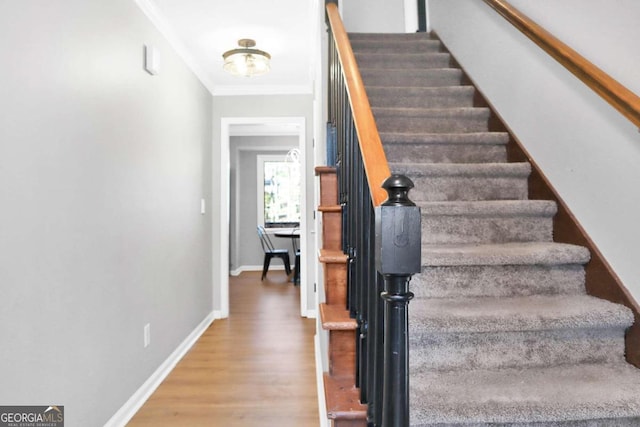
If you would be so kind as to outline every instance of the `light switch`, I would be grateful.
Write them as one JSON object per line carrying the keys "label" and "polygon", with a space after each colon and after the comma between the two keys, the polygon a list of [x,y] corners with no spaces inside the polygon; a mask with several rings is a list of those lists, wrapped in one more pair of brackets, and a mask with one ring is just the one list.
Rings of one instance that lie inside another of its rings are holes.
{"label": "light switch", "polygon": [[206,212],[206,208],[205,199],[201,199],[201,214],[205,214]]}

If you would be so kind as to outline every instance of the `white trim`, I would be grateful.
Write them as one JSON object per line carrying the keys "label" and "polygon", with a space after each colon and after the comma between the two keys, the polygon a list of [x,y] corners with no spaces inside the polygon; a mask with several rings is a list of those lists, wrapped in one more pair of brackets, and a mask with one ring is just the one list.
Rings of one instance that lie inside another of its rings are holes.
{"label": "white trim", "polygon": [[431,31],[431,27],[429,11],[429,0],[425,0],[425,4],[426,20],[426,31],[429,32]]}
{"label": "white trim", "polygon": [[[230,129],[232,125],[262,124],[273,125],[294,123],[298,125],[299,131],[299,145],[300,150],[302,170],[306,172],[306,122],[305,117],[222,117],[221,122],[220,159],[214,159],[214,164],[220,162],[219,178],[220,190],[217,199],[220,207],[219,236],[221,250],[220,256],[220,270],[218,278],[218,282],[220,289],[220,315],[225,318],[229,316],[229,251],[224,249],[229,247],[230,215]],[[300,304],[301,316],[307,317],[307,296],[309,287],[314,285],[307,280],[307,273],[306,263],[301,263],[300,274]],[[308,229],[307,220],[306,195],[305,203],[301,203],[300,246],[303,250],[307,247],[307,233]],[[306,173],[301,174],[301,185],[306,194]],[[212,285],[214,289],[214,307],[215,301],[216,282],[215,278]],[[216,230],[211,230],[213,236]],[[211,196],[216,200],[216,195]]]}
{"label": "white trim", "polygon": [[151,0],[133,0],[155,27],[164,37],[200,81],[213,96],[214,93],[214,85],[205,69],[189,52],[163,14],[162,14]]}
{"label": "white trim", "polygon": [[312,83],[308,85],[265,85],[223,86],[217,85],[211,92],[213,96],[244,96],[267,95],[306,95],[313,94],[313,88]]}
{"label": "white trim", "polygon": [[[263,267],[262,265],[248,265],[246,266],[241,266],[234,270],[231,270],[230,273],[231,276],[237,276],[246,271],[262,271]],[[269,270],[284,270],[284,266],[282,265],[270,265]]]}
{"label": "white trim", "polygon": [[416,0],[404,0],[404,10],[405,32],[408,33],[413,33],[417,32],[419,28],[419,24],[418,22],[419,18],[417,8],[417,4]]}
{"label": "white trim", "polygon": [[329,420],[327,414],[324,383],[324,373],[322,367],[321,346],[319,337],[316,333],[314,337],[315,357],[316,375],[318,402],[320,427],[329,427]]}
{"label": "white trim", "polygon": [[124,427],[133,417],[163,381],[167,377],[182,358],[191,348],[205,331],[209,327],[216,317],[214,312],[210,312],[205,318],[183,341],[174,351],[156,370],[116,413],[111,418],[105,425],[105,427]]}
{"label": "white trim", "polygon": [[[230,224],[230,127],[234,120],[231,119],[221,118],[220,171],[219,177],[220,183],[219,199],[220,215],[219,232],[220,247],[221,249],[219,254],[220,264],[219,287],[220,285],[220,313],[223,318],[227,318],[229,314],[229,270]],[[215,308],[215,287],[216,283],[214,279],[213,284],[214,306]],[[216,164],[217,159],[214,158],[212,164]],[[214,227],[212,227],[213,234],[215,234]],[[215,193],[211,196],[215,199]],[[215,235],[213,237],[215,242]]]}

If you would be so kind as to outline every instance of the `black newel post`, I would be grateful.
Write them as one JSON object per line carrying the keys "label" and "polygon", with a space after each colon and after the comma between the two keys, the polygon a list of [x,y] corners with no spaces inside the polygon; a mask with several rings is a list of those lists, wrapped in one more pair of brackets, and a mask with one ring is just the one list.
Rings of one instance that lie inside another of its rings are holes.
{"label": "black newel post", "polygon": [[392,175],[381,185],[388,193],[388,198],[380,207],[376,208],[376,267],[384,279],[384,292],[380,295],[384,301],[384,355],[382,427],[409,427],[408,305],[413,296],[409,289],[409,282],[413,274],[421,271],[421,223],[420,210],[408,197],[408,192],[414,185],[410,179],[401,175]]}

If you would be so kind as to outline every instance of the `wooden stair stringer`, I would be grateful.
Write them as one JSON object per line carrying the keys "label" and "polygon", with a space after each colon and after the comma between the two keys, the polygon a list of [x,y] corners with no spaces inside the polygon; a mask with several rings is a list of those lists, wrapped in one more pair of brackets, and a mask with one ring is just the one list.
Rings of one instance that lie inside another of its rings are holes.
{"label": "wooden stair stringer", "polygon": [[319,253],[319,262],[323,264],[324,276],[325,302],[319,305],[320,321],[323,329],[328,331],[329,337],[328,345],[329,371],[324,373],[325,400],[328,418],[334,427],[367,427],[367,406],[360,403],[360,390],[355,386],[356,358],[356,336],[357,322],[351,318],[347,309],[347,271],[348,257],[342,251],[342,208],[338,203],[338,193],[336,169],[332,167],[321,166],[316,168],[316,174],[320,179],[320,205],[317,209],[322,215],[322,248]]}

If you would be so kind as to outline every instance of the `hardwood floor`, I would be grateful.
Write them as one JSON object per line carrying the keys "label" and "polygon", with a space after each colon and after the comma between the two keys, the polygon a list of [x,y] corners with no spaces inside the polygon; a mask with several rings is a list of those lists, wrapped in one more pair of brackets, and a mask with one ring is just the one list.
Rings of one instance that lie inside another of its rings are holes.
{"label": "hardwood floor", "polygon": [[144,426],[304,427],[319,427],[314,355],[315,320],[300,317],[299,287],[293,287],[282,271],[270,271],[265,281],[260,282],[260,272],[246,272],[237,277],[230,277],[230,318],[215,321],[129,423],[129,427]]}

